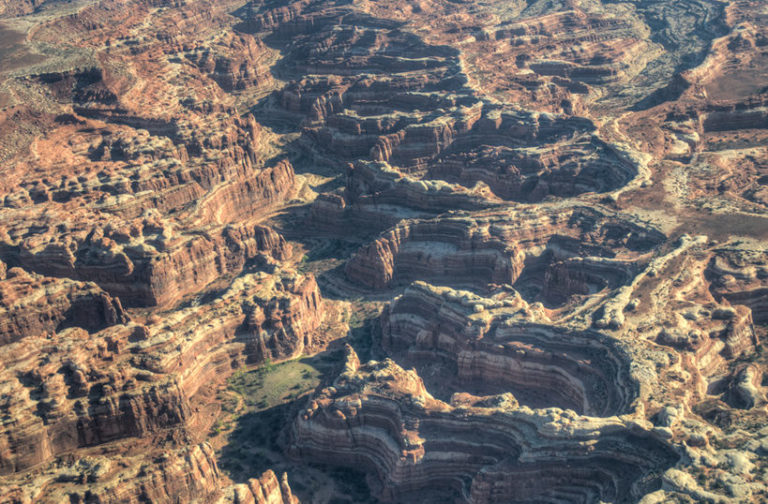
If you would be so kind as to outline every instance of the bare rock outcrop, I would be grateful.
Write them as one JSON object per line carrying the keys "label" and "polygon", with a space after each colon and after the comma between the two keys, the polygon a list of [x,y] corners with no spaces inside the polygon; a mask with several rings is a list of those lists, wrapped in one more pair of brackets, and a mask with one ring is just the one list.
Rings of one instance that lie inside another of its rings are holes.
{"label": "bare rock outcrop", "polygon": [[313,334],[319,328],[324,315],[321,295],[314,276],[305,276],[278,278],[269,290],[261,289],[245,303],[244,310],[246,315],[245,326],[250,335],[247,344],[247,351],[249,358],[257,362],[268,360],[282,360],[300,356],[306,347],[311,347]]}
{"label": "bare rock outcrop", "polygon": [[57,237],[39,236],[4,248],[4,256],[10,264],[18,264],[26,269],[48,275],[95,282],[112,295],[118,296],[127,306],[142,306],[169,305],[189,294],[197,292],[222,275],[235,274],[242,270],[246,262],[260,255],[277,259],[285,258],[290,252],[290,247],[281,236],[269,227],[258,225],[241,225],[227,226],[211,233],[179,233],[174,226],[143,219],[126,230],[109,225],[57,241]]}
{"label": "bare rock outcrop", "polygon": [[260,40],[242,33],[234,34],[225,32],[215,44],[206,44],[188,51],[186,57],[219,84],[223,89],[228,91],[241,90],[256,86],[268,85],[272,80],[272,75],[269,68],[270,51]]}
{"label": "bare rock outcrop", "polygon": [[[79,448],[132,436],[141,437],[165,428],[181,425],[191,415],[188,403],[177,381],[168,377],[147,381],[147,376],[113,364],[118,354],[125,352],[126,340],[135,330],[118,326],[117,332],[125,334],[121,340],[118,335],[106,335],[92,339],[81,329],[68,329],[53,339],[28,337],[20,342],[6,346],[5,368],[0,383],[4,399],[0,409],[14,421],[4,425],[0,437],[0,466],[4,474],[20,471],[47,461],[58,455]],[[12,394],[13,390],[24,391],[20,394]]]}
{"label": "bare rock outcrop", "polygon": [[[511,393],[482,399],[459,398],[451,404],[432,398],[415,371],[406,371],[390,360],[360,364],[349,348],[348,365],[332,386],[320,391],[292,425],[292,455],[349,467],[365,467],[370,474],[369,483],[383,501],[415,502],[421,499],[425,488],[430,488],[430,497],[454,498],[462,502],[495,502],[512,499],[523,502],[557,499],[565,493],[580,501],[637,499],[653,487],[653,475],[673,464],[679,458],[666,443],[637,423],[619,418],[596,419],[557,409],[537,410],[518,406]],[[532,478],[533,473],[550,476]]]}
{"label": "bare rock outcrop", "polygon": [[231,489],[227,489],[225,499],[218,501],[223,504],[299,504],[300,502],[298,498],[294,496],[288,482],[287,476],[284,472],[282,476],[279,480],[272,470],[268,470],[258,478],[250,479],[247,483],[234,485]]}
{"label": "bare rock outcrop", "polygon": [[20,268],[12,268],[0,282],[0,345],[11,343],[28,336],[39,336],[52,333],[67,327],[79,327],[91,332],[95,332],[111,325],[127,322],[128,317],[123,310],[119,299],[110,296],[95,285],[63,279],[53,278],[28,273]]}
{"label": "bare rock outcrop", "polygon": [[[3,370],[0,374],[1,412],[13,420],[0,428],[0,468],[4,474],[21,471],[78,448],[99,445],[130,437],[142,439],[156,435],[160,430],[193,428],[197,421],[190,400],[201,387],[229,376],[237,365],[248,360],[258,363],[268,359],[283,360],[300,355],[325,317],[323,306],[314,278],[287,272],[275,276],[265,273],[243,276],[209,308],[204,310],[194,307],[179,311],[161,323],[149,327],[116,320],[111,326],[91,334],[77,326],[36,335],[30,334],[3,347]],[[44,292],[45,284],[37,289]]]}
{"label": "bare rock outcrop", "polygon": [[155,502],[175,502],[181,500],[188,502],[216,502],[222,504],[298,504],[299,500],[293,495],[285,473],[279,479],[271,469],[243,484],[228,484],[217,464],[215,451],[207,442],[171,450],[150,450],[150,456],[126,456],[118,463],[106,456],[92,456],[73,461],[59,462],[57,467],[50,467],[42,486],[28,487],[13,484],[0,490],[0,499],[11,504],[29,504],[33,503],[50,504],[66,501],[78,503],[97,502],[104,504],[136,504],[148,500]]}
{"label": "bare rock outcrop", "polygon": [[768,322],[768,256],[762,250],[749,247],[734,247],[724,249],[714,257],[709,266],[708,273],[713,280],[711,288],[713,294],[719,298],[727,299],[730,303],[748,306],[752,311],[752,316],[758,324]]}
{"label": "bare rock outcrop", "polygon": [[610,416],[630,411],[632,402],[637,394],[637,386],[630,373],[630,358],[614,340],[595,332],[580,332],[531,322],[534,313],[517,298],[491,301],[472,294],[417,282],[409,287],[384,310],[381,319],[381,345],[392,357],[414,366],[434,392],[447,400],[453,391],[470,392],[478,396],[512,393],[520,403],[535,407],[556,407],[572,409],[581,414],[597,416]]}
{"label": "bare rock outcrop", "polygon": [[768,30],[765,3],[758,0],[527,1],[145,0],[0,0],[0,501],[18,503],[258,503],[337,502],[760,503],[768,501],[766,411],[768,248]]}
{"label": "bare rock outcrop", "polygon": [[346,266],[346,277],[369,287],[379,289],[421,278],[438,284],[449,279],[453,283],[464,283],[484,290],[490,284],[515,284],[519,281],[526,284],[526,289],[547,302],[562,302],[572,294],[588,294],[622,285],[632,278],[637,268],[634,264],[663,239],[661,233],[601,211],[579,207],[565,207],[541,212],[530,210],[491,212],[471,217],[450,216],[431,220],[404,221],[358,251]]}

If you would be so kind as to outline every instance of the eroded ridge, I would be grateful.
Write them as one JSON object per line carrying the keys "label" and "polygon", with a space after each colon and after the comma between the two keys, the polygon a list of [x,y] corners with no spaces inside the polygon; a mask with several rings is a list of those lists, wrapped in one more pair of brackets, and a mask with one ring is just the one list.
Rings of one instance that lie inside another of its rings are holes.
{"label": "eroded ridge", "polygon": [[607,212],[579,206],[563,206],[551,208],[510,210],[463,216],[448,216],[438,219],[404,221],[358,251],[345,267],[347,278],[376,290],[421,279],[437,283],[465,284],[476,289],[485,289],[491,284],[516,286],[530,300],[540,300],[553,305],[564,304],[572,294],[588,295],[625,284],[633,278],[650,251],[664,239],[661,233]]}
{"label": "eroded ridge", "polygon": [[518,296],[483,298],[468,292],[436,287],[417,281],[387,307],[381,317],[381,345],[397,362],[414,366],[434,396],[447,400],[453,392],[469,392],[479,396],[510,393],[521,403],[533,407],[558,407],[593,416],[610,416],[629,412],[638,387],[629,370],[631,359],[614,340],[594,331],[578,331],[534,322],[537,314]]}
{"label": "eroded ridge", "polygon": [[244,21],[240,28],[255,32],[272,29],[274,42],[285,47],[286,55],[279,68],[294,80],[272,98],[275,113],[302,120],[302,140],[318,155],[334,162],[345,159],[355,164],[344,195],[344,204],[361,205],[373,203],[410,206],[422,210],[436,210],[442,201],[443,207],[482,205],[485,200],[539,201],[548,196],[568,197],[587,192],[606,192],[621,187],[637,175],[637,164],[600,135],[594,122],[584,117],[526,110],[485,98],[469,80],[461,53],[449,45],[429,44],[403,28],[403,23],[356,12],[353,8],[339,3],[320,11],[318,3],[296,2],[284,6],[243,9],[239,14]]}
{"label": "eroded ridge", "polygon": [[460,0],[375,0],[0,0],[0,501],[15,504],[102,504],[203,502],[221,504],[373,504],[377,502],[760,503],[768,501],[768,359],[765,348],[768,301],[768,11],[760,0]]}
{"label": "eroded ridge", "polygon": [[119,300],[110,296],[95,285],[64,279],[51,278],[29,273],[19,268],[15,268],[5,271],[6,265],[0,261],[0,333],[0,345],[12,343],[26,337],[55,332],[74,325],[90,332],[95,332],[106,327],[128,321],[129,317],[124,311]]}
{"label": "eroded ridge", "polygon": [[[63,495],[94,495],[106,502],[121,502],[119,493],[115,493],[114,482],[136,472],[137,488],[156,496],[172,494],[192,498],[221,496],[228,480],[221,478],[213,449],[206,443],[181,449],[174,447],[180,438],[198,442],[213,420],[200,397],[220,376],[245,363],[295,358],[314,344],[312,336],[330,321],[313,276],[287,271],[242,275],[212,306],[182,308],[159,324],[146,325],[127,321],[122,312],[106,311],[112,316],[100,322],[107,327],[96,330],[97,319],[83,318],[82,296],[99,294],[108,301],[109,297],[94,286],[24,274],[16,267],[0,285],[4,290],[22,281],[42,284],[36,293],[50,296],[52,307],[72,305],[67,318],[52,314],[51,321],[60,324],[53,330],[48,325],[28,326],[24,338],[3,345],[0,412],[8,420],[0,430],[0,473],[10,475],[7,498],[55,501]],[[71,450],[107,445],[125,453],[119,468],[108,454],[97,461],[70,466],[71,476],[46,481],[40,488],[16,487],[12,475],[37,467],[48,467]],[[266,496],[281,488],[272,475],[264,481],[268,492],[255,483],[230,488],[227,502],[238,502],[253,492],[257,502],[274,502]],[[4,300],[8,311],[19,314],[15,320],[25,320],[26,298]],[[171,452],[148,474],[145,467],[147,453],[159,456],[165,446]],[[285,502],[294,502],[286,481],[282,482]],[[103,303],[92,301],[88,312],[102,310]],[[184,483],[187,473],[198,475],[195,483]],[[60,286],[70,289],[64,298]]]}
{"label": "eroded ridge", "polygon": [[[348,348],[345,369],[332,386],[319,392],[292,425],[292,453],[296,456],[309,456],[329,463],[366,468],[371,476],[369,482],[380,497],[387,501],[414,502],[427,498],[430,502],[451,498],[466,502],[558,502],[631,501],[659,484],[655,477],[678,458],[662,441],[640,424],[621,418],[596,419],[557,409],[537,410],[519,406],[512,394],[480,397],[457,393],[449,403],[433,398],[415,371],[406,371],[389,359],[361,364],[353,350]],[[532,478],[533,473],[547,476]]]}
{"label": "eroded ridge", "polygon": [[752,311],[752,315],[756,322],[761,323],[768,321],[768,254],[763,250],[755,249],[751,247],[740,248],[739,247],[721,250],[712,260],[707,271],[712,279],[711,290],[716,297],[725,299],[734,304],[748,306]]}

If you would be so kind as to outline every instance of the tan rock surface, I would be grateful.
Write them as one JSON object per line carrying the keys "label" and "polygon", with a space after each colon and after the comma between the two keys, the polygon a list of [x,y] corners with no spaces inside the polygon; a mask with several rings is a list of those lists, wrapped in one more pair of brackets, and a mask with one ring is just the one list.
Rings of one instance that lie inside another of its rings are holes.
{"label": "tan rock surface", "polygon": [[768,362],[765,347],[768,312],[768,11],[762,1],[745,0],[336,1],[332,0],[0,0],[0,503],[312,503],[438,502],[663,503],[768,501]]}

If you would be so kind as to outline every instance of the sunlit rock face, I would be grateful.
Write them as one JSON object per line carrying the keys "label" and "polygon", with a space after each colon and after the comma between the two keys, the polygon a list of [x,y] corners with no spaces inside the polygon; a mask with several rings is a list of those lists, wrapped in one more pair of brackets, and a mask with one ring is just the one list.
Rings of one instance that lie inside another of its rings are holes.
{"label": "sunlit rock face", "polygon": [[382,346],[389,353],[413,364],[427,382],[440,389],[448,400],[453,392],[471,392],[476,395],[487,395],[511,393],[522,403],[534,407],[558,407],[596,416],[611,416],[629,411],[631,403],[637,394],[637,385],[630,376],[629,357],[610,339],[595,332],[577,332],[527,321],[515,312],[525,312],[530,310],[526,303],[518,299],[490,301],[468,293],[416,282],[381,315]]}
{"label": "sunlit rock face", "polygon": [[[19,300],[7,300],[11,317],[2,357],[4,365],[0,383],[4,394],[3,409],[13,421],[1,429],[4,448],[0,456],[4,473],[17,472],[48,461],[68,451],[126,438],[151,438],[166,429],[194,429],[199,420],[189,400],[202,388],[233,373],[233,358],[254,363],[294,358],[313,344],[312,336],[325,318],[324,307],[314,277],[293,272],[251,275],[236,280],[214,305],[181,309],[161,324],[147,326],[129,322],[121,308],[95,286],[26,274],[17,269],[10,270],[11,278],[0,282],[0,287],[24,292],[17,284],[24,280],[28,294]],[[58,324],[54,327],[29,325],[29,298],[50,295],[50,307],[62,307],[56,312],[37,312],[37,316]],[[24,330],[25,337],[13,340],[14,331]],[[92,325],[108,326],[99,330]]]}
{"label": "sunlit rock face", "polygon": [[[455,393],[449,403],[434,398],[414,370],[406,371],[390,359],[362,364],[350,348],[344,370],[330,387],[319,392],[296,420],[292,428],[294,455],[340,465],[365,467],[369,473],[369,483],[384,501],[415,502],[421,499],[453,498],[466,502],[496,502],[500,499],[518,502],[540,502],[543,498],[570,502],[589,502],[601,500],[630,501],[657,485],[649,477],[674,464],[678,457],[662,440],[638,424],[615,417],[600,419],[557,408],[533,409],[520,405],[512,393],[478,396],[466,393]],[[545,475],[541,478],[533,478],[540,472]]]}
{"label": "sunlit rock face", "polygon": [[0,503],[331,504],[366,502],[568,503],[766,502],[768,263],[768,13],[763,2],[748,0],[505,1],[179,0],[0,0]]}
{"label": "sunlit rock face", "polygon": [[372,288],[379,289],[421,278],[438,283],[464,284],[480,290],[491,284],[509,284],[530,292],[548,304],[562,304],[571,294],[589,294],[628,283],[641,268],[645,256],[664,239],[659,232],[625,220],[621,216],[582,207],[566,207],[548,211],[530,210],[503,212],[488,212],[465,217],[450,217],[427,220],[405,221],[384,233],[372,243],[361,248],[347,264],[346,273],[349,279]]}

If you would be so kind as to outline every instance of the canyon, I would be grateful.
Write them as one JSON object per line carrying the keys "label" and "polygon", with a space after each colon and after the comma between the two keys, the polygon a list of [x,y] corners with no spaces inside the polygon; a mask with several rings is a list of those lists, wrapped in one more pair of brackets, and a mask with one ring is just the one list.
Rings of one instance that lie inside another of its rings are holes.
{"label": "canyon", "polygon": [[768,500],[768,86],[768,10],[763,2],[748,0],[363,1],[309,0],[0,0],[0,503],[75,503],[368,504],[379,503],[758,503]]}

